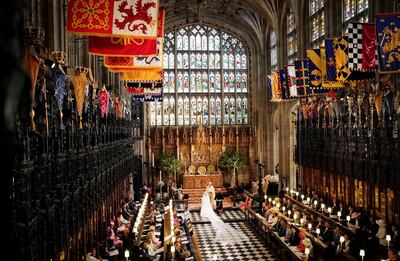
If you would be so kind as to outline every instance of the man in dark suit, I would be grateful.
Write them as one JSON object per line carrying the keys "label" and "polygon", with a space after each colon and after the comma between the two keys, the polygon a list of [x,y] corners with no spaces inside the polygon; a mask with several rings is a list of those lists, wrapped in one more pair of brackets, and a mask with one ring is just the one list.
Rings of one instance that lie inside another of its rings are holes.
{"label": "man in dark suit", "polygon": [[333,241],[333,230],[331,230],[330,223],[327,221],[325,221],[324,225],[324,229],[321,230],[321,234],[320,236],[324,242],[328,243]]}
{"label": "man in dark suit", "polygon": [[294,225],[292,225],[291,228],[291,234],[289,238],[289,243],[291,246],[295,246],[299,245],[300,241],[299,235],[297,230],[296,229]]}
{"label": "man in dark suit", "polygon": [[216,205],[216,209],[218,214],[221,214],[223,210],[223,203],[224,197],[222,193],[221,194],[221,189],[218,189],[217,193],[215,197]]}

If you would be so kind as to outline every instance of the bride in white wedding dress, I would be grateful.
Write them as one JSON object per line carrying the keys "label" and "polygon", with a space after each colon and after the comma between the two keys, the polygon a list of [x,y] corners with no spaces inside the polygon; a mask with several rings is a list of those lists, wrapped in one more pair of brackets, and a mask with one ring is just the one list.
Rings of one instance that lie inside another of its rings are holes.
{"label": "bride in white wedding dress", "polygon": [[214,211],[210,201],[210,198],[207,191],[203,193],[202,202],[202,206],[200,214],[202,218],[204,217],[208,218],[214,228],[216,233],[215,237],[215,241],[219,242],[223,245],[234,244],[239,242],[248,240],[248,237],[241,231],[235,229],[228,224],[224,223],[220,218]]}

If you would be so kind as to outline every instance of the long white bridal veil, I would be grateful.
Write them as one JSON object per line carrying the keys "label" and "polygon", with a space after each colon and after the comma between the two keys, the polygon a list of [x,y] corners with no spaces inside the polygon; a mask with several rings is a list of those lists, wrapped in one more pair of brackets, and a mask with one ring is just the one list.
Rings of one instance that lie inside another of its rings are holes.
{"label": "long white bridal veil", "polygon": [[201,217],[205,217],[209,219],[216,232],[215,241],[219,242],[224,245],[230,244],[234,244],[240,242],[248,240],[248,237],[241,231],[235,229],[228,224],[224,223],[220,218],[214,211],[211,205],[211,203],[207,192],[204,192],[202,199],[202,207],[200,213]]}

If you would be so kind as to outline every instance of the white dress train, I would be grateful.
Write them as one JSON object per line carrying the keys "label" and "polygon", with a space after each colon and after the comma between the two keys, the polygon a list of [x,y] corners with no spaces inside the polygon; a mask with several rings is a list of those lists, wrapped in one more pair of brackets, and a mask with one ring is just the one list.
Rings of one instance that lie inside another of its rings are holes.
{"label": "white dress train", "polygon": [[241,231],[235,229],[228,224],[224,223],[220,218],[214,211],[211,205],[211,203],[207,192],[204,191],[202,199],[202,207],[200,213],[201,217],[205,217],[209,219],[216,232],[215,241],[219,242],[224,245],[232,244],[231,245],[239,242],[248,240],[248,237]]}

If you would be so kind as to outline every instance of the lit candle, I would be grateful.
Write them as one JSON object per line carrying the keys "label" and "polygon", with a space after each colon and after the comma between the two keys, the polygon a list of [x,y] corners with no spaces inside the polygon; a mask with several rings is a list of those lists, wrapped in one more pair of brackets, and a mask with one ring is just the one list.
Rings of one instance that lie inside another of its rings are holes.
{"label": "lit candle", "polygon": [[349,223],[350,219],[351,219],[350,216],[346,216],[347,223]]}
{"label": "lit candle", "polygon": [[268,200],[271,204],[272,199],[270,198],[268,198]]}
{"label": "lit candle", "polygon": [[284,205],[282,208],[283,213],[284,212],[285,212],[286,209]]}
{"label": "lit candle", "polygon": [[362,259],[362,261],[365,255],[365,250],[364,249],[360,249],[359,255],[360,255]]}
{"label": "lit candle", "polygon": [[304,197],[303,193],[301,196],[302,202],[304,198]]}
{"label": "lit candle", "polygon": [[388,242],[388,250],[390,247],[391,235],[387,234],[389,235],[386,235],[386,239]]}
{"label": "lit candle", "polygon": [[288,210],[288,213],[290,219],[291,211],[292,210]]}
{"label": "lit candle", "polygon": [[129,250],[125,250],[124,257],[125,255],[126,259],[127,261],[130,255]]}
{"label": "lit candle", "polygon": [[288,194],[289,189],[290,188],[286,187],[286,191]]}
{"label": "lit candle", "polygon": [[322,203],[321,206],[322,212],[324,210],[325,206],[326,205]]}
{"label": "lit candle", "polygon": [[329,215],[331,214],[332,210],[332,208],[330,207],[328,207],[328,211]]}
{"label": "lit candle", "polygon": [[320,229],[318,228],[316,229],[317,237],[318,237],[320,233]]}
{"label": "lit candle", "polygon": [[337,212],[338,219],[340,222],[341,212],[340,211]]}
{"label": "lit candle", "polygon": [[310,197],[307,197],[307,202],[309,205],[310,201]]}
{"label": "lit candle", "polygon": [[344,236],[342,236],[340,237],[340,241],[342,252],[343,250],[342,245],[344,241],[345,241]]}
{"label": "lit candle", "polygon": [[300,220],[301,225],[303,225],[304,221],[304,219],[302,217]]}
{"label": "lit candle", "polygon": [[314,205],[316,209],[318,202],[317,200],[314,200]]}
{"label": "lit candle", "polygon": [[308,228],[311,232],[312,226],[312,224],[310,222],[308,225]]}
{"label": "lit candle", "polygon": [[307,256],[307,258],[310,253],[310,250],[307,246],[305,249],[305,253]]}
{"label": "lit candle", "polygon": [[295,221],[298,217],[297,218],[297,213],[294,213],[294,216],[293,217]]}
{"label": "lit candle", "polygon": [[265,202],[267,199],[267,195],[264,196]]}
{"label": "lit candle", "polygon": [[296,192],[296,197],[300,196],[299,195],[299,192]]}

